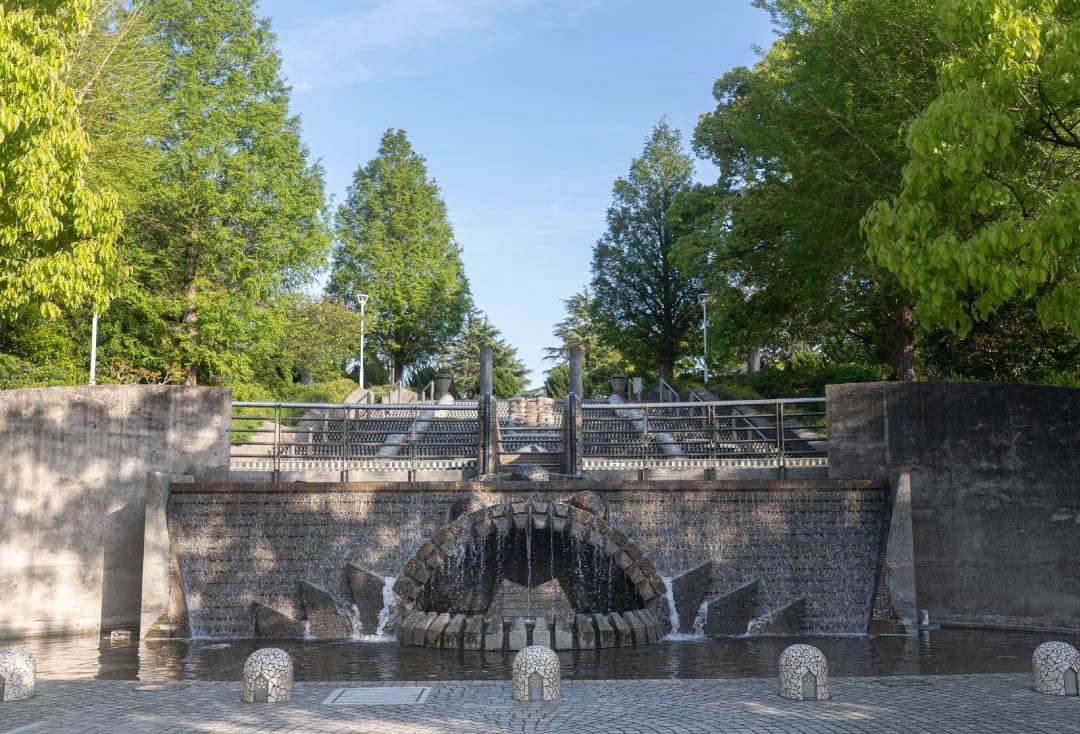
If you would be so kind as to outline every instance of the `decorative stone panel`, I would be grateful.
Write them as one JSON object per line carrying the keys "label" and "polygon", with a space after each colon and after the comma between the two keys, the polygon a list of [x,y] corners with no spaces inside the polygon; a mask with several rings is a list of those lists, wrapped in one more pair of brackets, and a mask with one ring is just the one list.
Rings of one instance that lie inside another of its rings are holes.
{"label": "decorative stone panel", "polygon": [[28,699],[34,695],[36,682],[36,662],[31,652],[24,648],[18,647],[0,648],[0,703]]}
{"label": "decorative stone panel", "polygon": [[794,700],[830,700],[828,666],[827,661],[823,653],[815,647],[803,644],[796,644],[787,648],[781,653],[779,661],[779,696]]}
{"label": "decorative stone panel", "polygon": [[1037,692],[1053,695],[1079,695],[1078,686],[1080,675],[1080,652],[1070,644],[1058,641],[1051,641],[1040,645],[1033,653],[1032,664],[1034,687]]}
{"label": "decorative stone panel", "polygon": [[560,662],[556,653],[549,648],[541,645],[534,645],[523,648],[515,657],[513,664],[513,701],[561,701],[561,677]]}
{"label": "decorative stone panel", "polygon": [[244,667],[244,689],[243,700],[248,703],[282,703],[291,701],[293,685],[293,664],[291,658],[285,651],[278,648],[262,648],[249,655]]}

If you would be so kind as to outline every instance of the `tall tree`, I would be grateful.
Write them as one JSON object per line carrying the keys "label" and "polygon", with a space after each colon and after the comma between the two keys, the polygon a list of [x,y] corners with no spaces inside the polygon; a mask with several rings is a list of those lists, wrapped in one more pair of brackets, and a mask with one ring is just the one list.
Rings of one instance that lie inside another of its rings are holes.
{"label": "tall tree", "polygon": [[112,193],[96,191],[85,181],[91,146],[78,114],[76,93],[67,82],[74,51],[89,25],[89,0],[30,0],[0,7],[0,89],[4,89],[0,112],[0,281],[0,318],[11,320],[28,307],[36,308],[44,317],[55,318],[64,310],[88,305],[102,309],[114,293],[118,278],[116,242],[122,217]]}
{"label": "tall tree", "polygon": [[942,0],[938,17],[942,38],[950,50],[940,78],[940,93],[907,129],[902,191],[879,202],[865,218],[872,256],[918,295],[917,315],[922,324],[943,326],[962,336],[1018,299],[1036,306],[1044,327],[1065,325],[1080,335],[1080,183],[1075,175],[1080,162],[1080,92],[1075,79],[1080,67],[1080,14],[1072,3],[989,0],[977,3]]}
{"label": "tall tree", "polygon": [[695,150],[718,166],[721,176],[715,187],[700,187],[681,201],[678,213],[694,222],[693,233],[677,246],[679,263],[706,276],[706,289],[716,294],[711,344],[734,344],[745,350],[763,346],[790,353],[810,345],[823,345],[829,352],[892,364],[898,376],[914,378],[914,337],[908,295],[892,275],[868,259],[859,221],[875,199],[897,190],[904,153],[897,134],[905,121],[915,116],[934,95],[935,64],[945,50],[934,34],[933,2],[926,0],[841,0],[824,4],[813,0],[759,0],[754,4],[769,11],[782,36],[752,70],[737,67],[715,84],[716,110],[702,117],[694,136]]}
{"label": "tall tree", "polygon": [[469,287],[445,206],[435,181],[429,178],[424,158],[414,151],[403,130],[389,130],[383,135],[377,156],[356,171],[345,201],[337,211],[337,248],[327,291],[350,305],[361,292],[370,296],[367,308],[378,322],[371,336],[374,346],[392,362],[394,381],[402,379],[407,368],[419,366],[439,355],[446,343],[461,330],[470,302]]}
{"label": "tall tree", "polygon": [[129,252],[136,279],[113,318],[116,329],[115,350],[141,352],[147,358],[182,365],[189,385],[216,373],[247,380],[252,372],[251,355],[277,310],[267,306],[279,295],[309,281],[329,252],[321,169],[308,161],[308,153],[300,139],[299,119],[288,112],[289,90],[281,76],[280,61],[268,21],[256,18],[253,0],[156,0],[145,8],[164,47],[166,67],[158,94],[169,118],[165,133],[153,141],[162,154],[149,203],[130,216],[136,225]]}
{"label": "tall tree", "polygon": [[607,213],[607,231],[594,247],[592,262],[592,288],[597,323],[604,339],[643,370],[650,370],[659,365],[663,377],[671,378],[676,361],[689,352],[695,336],[696,296],[699,290],[699,279],[687,275],[672,261],[671,252],[677,240],[687,232],[682,221],[667,216],[676,195],[690,187],[693,170],[692,159],[683,152],[680,133],[661,119],[646,141],[642,155],[632,162],[628,176],[615,180],[612,202]]}
{"label": "tall tree", "polygon": [[545,360],[559,363],[549,372],[549,379],[545,383],[550,397],[564,397],[568,388],[568,372],[569,346],[575,344],[581,346],[585,397],[592,397],[592,387],[606,385],[611,374],[629,368],[622,355],[608,344],[600,332],[593,315],[595,309],[592,295],[587,288],[563,301],[566,316],[553,327],[553,335],[560,341],[557,346],[545,348]]}
{"label": "tall tree", "polygon": [[469,310],[464,327],[452,341],[440,360],[453,377],[455,390],[467,396],[476,397],[479,391],[480,351],[483,346],[493,347],[493,391],[496,398],[511,398],[525,387],[528,370],[517,356],[517,351],[501,338],[501,333],[489,320],[484,313],[474,307]]}

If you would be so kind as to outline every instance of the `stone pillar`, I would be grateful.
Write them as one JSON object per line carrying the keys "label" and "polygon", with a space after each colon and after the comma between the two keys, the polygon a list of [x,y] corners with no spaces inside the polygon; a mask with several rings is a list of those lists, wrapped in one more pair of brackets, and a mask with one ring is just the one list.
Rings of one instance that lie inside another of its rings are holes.
{"label": "stone pillar", "polygon": [[480,362],[479,385],[478,398],[493,393],[493,351],[491,346],[486,346],[481,348],[480,353]]}
{"label": "stone pillar", "polygon": [[583,370],[582,351],[580,346],[576,344],[572,344],[569,349],[569,391],[580,398],[584,398],[583,383]]}

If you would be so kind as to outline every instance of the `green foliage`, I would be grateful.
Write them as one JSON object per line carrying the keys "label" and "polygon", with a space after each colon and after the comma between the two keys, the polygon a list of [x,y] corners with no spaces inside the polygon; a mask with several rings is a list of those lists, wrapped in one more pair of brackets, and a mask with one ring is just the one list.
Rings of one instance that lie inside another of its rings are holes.
{"label": "green foliage", "polygon": [[358,358],[361,324],[360,315],[331,296],[318,299],[291,297],[285,299],[280,317],[273,321],[277,328],[275,349],[277,356],[274,363],[284,369],[290,377],[298,377],[302,370],[309,371],[318,383],[344,375],[348,363]]}
{"label": "green foliage", "polygon": [[566,398],[570,391],[570,385],[569,364],[563,363],[555,366],[548,372],[544,384],[545,390],[548,397],[559,399]]}
{"label": "green foliage", "polygon": [[517,357],[516,350],[500,338],[500,333],[479,310],[472,308],[468,313],[464,328],[450,343],[440,362],[453,377],[451,392],[462,397],[477,397],[479,388],[480,354],[481,347],[490,346],[493,351],[493,391],[496,398],[508,398],[514,396],[525,387],[528,370]]}
{"label": "green foliage", "polygon": [[0,353],[0,389],[13,389],[65,385],[84,380],[84,376],[76,372],[53,365],[40,365],[25,361],[13,355]]}
{"label": "green foliage", "polygon": [[858,225],[870,205],[884,194],[898,191],[905,152],[897,131],[934,96],[935,63],[945,51],[934,34],[933,4],[918,0],[760,0],[754,4],[769,11],[781,37],[752,70],[737,67],[718,80],[714,88],[717,108],[702,117],[694,136],[695,150],[721,169],[718,184],[684,192],[673,213],[691,222],[691,233],[680,239],[675,258],[688,272],[702,274],[706,290],[716,295],[709,341],[732,356],[756,347],[787,354],[801,345],[843,341],[863,359],[888,362],[909,378],[912,334],[906,315],[908,296],[891,275],[868,259]]}
{"label": "green foliage", "polygon": [[388,130],[383,136],[377,157],[356,171],[346,199],[337,211],[337,247],[328,290],[347,304],[355,304],[358,293],[368,294],[369,333],[374,346],[392,362],[394,380],[401,379],[407,367],[420,366],[439,355],[447,341],[456,335],[463,325],[470,303],[469,289],[444,203],[435,182],[429,179],[424,159],[414,151],[403,130]]}
{"label": "green foliage", "polygon": [[731,401],[738,400],[752,400],[761,399],[761,395],[751,387],[733,379],[724,379],[708,383],[708,389],[721,400]]}
{"label": "green foliage", "polygon": [[825,385],[832,384],[881,381],[886,379],[891,371],[888,365],[856,364],[827,364],[821,354],[811,351],[803,351],[795,354],[788,360],[750,374],[745,377],[745,383],[762,397],[771,399],[776,398],[805,397],[824,394]]}
{"label": "green foliage", "polygon": [[[545,361],[562,361],[549,372],[549,377],[561,367],[566,373],[566,388],[558,397],[564,397],[569,389],[569,369],[568,364],[570,344],[580,345],[582,353],[584,397],[603,397],[594,394],[596,385],[606,385],[611,374],[628,369],[629,365],[619,352],[607,343],[593,315],[595,308],[594,299],[587,288],[563,301],[566,317],[554,326],[553,334],[560,342],[558,346],[545,348]],[[549,386],[548,395],[555,397]],[[559,383],[552,384],[558,390]]]}
{"label": "green foliage", "polygon": [[1065,324],[1080,335],[1080,186],[1074,173],[1080,160],[1080,142],[1075,131],[1080,120],[1080,91],[1075,78],[1080,66],[1080,18],[1072,4],[1021,0],[942,0],[938,3],[941,38],[950,47],[939,82],[939,94],[907,128],[904,140],[908,155],[901,192],[878,202],[866,217],[865,228],[872,256],[918,296],[916,315],[923,325],[946,327],[962,337],[1014,299],[1034,302],[1043,325]]}
{"label": "green foliage", "polygon": [[89,0],[73,0],[60,4],[46,0],[0,5],[0,87],[4,93],[0,106],[0,318],[11,320],[27,306],[36,307],[45,318],[57,318],[63,310],[84,307],[103,309],[114,294],[119,276],[116,244],[121,218],[114,194],[93,191],[84,178],[90,155],[89,141],[78,114],[76,94],[67,82],[75,46],[88,27]]}
{"label": "green foliage", "polygon": [[670,377],[679,358],[693,349],[696,337],[698,278],[686,275],[674,262],[670,253],[677,240],[687,232],[686,220],[668,215],[676,196],[689,188],[693,169],[692,159],[682,152],[681,135],[661,119],[646,142],[642,155],[632,161],[628,177],[616,179],[607,218],[607,231],[593,248],[592,268],[593,313],[600,337],[643,371],[653,371],[658,364],[666,377]]}

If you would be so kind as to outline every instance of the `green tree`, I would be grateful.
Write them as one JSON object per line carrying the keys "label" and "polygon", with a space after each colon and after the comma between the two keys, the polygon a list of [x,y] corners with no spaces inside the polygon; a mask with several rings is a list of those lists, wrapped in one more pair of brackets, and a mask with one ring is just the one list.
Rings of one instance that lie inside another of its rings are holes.
{"label": "green tree", "polygon": [[349,362],[357,361],[361,326],[360,315],[331,296],[316,299],[300,296],[292,296],[284,300],[282,317],[274,320],[278,327],[273,348],[274,355],[270,362],[285,372],[290,382],[303,371],[310,372],[316,382],[326,382],[346,375]]}
{"label": "green tree", "polygon": [[692,159],[683,152],[680,133],[661,119],[646,141],[642,155],[632,162],[628,176],[615,181],[612,202],[607,213],[607,231],[594,247],[592,261],[592,288],[595,316],[602,338],[643,370],[650,371],[659,365],[663,376],[670,379],[679,357],[690,352],[695,337],[696,297],[699,290],[699,280],[684,273],[672,260],[671,251],[677,240],[686,233],[683,222],[667,216],[677,194],[689,188],[693,171]]}
{"label": "green tree", "polygon": [[253,376],[253,356],[266,353],[265,336],[274,331],[271,320],[281,313],[274,300],[307,282],[325,261],[329,248],[321,168],[310,163],[300,137],[299,119],[288,112],[289,91],[282,78],[278,54],[268,21],[255,17],[253,0],[156,0],[144,8],[165,52],[165,70],[157,93],[169,121],[162,134],[151,141],[161,154],[153,186],[131,217],[138,223],[126,240],[135,277],[110,315],[111,337],[105,354],[131,354],[151,365],[175,363],[183,367],[189,385],[216,374],[244,381]]}
{"label": "green tree", "polygon": [[366,309],[378,321],[371,333],[372,343],[392,363],[393,380],[401,380],[407,367],[420,367],[441,353],[445,344],[461,330],[470,302],[469,289],[446,209],[435,182],[428,177],[425,159],[414,151],[403,130],[389,130],[383,135],[377,156],[356,171],[345,201],[337,210],[337,248],[327,292],[352,305],[361,292],[371,296]]}
{"label": "green tree", "polygon": [[871,255],[917,295],[916,315],[921,323],[967,334],[977,322],[989,319],[1016,298],[1034,304],[1044,326],[1066,325],[1080,335],[1080,184],[1074,174],[1080,164],[1080,89],[1075,82],[1080,66],[1080,13],[1071,3],[989,0],[977,3],[941,0],[938,17],[942,39],[950,49],[939,80],[939,94],[906,129],[907,159],[901,192],[877,202],[864,221]]}
{"label": "green tree", "polygon": [[810,0],[760,0],[754,4],[769,11],[781,36],[753,70],[736,68],[717,81],[713,91],[718,107],[702,117],[694,136],[695,150],[718,166],[721,175],[715,187],[697,187],[683,196],[671,214],[689,220],[692,233],[677,246],[677,259],[687,270],[704,275],[706,289],[717,296],[711,310],[710,346],[741,351],[762,347],[776,355],[792,354],[814,344],[841,358],[889,362],[898,376],[914,379],[914,335],[908,295],[894,277],[867,257],[859,223],[874,200],[898,190],[904,153],[897,131],[933,98],[936,63],[945,50],[934,34],[933,4],[922,0],[841,0],[825,4]]}
{"label": "green tree", "polygon": [[[548,374],[548,380],[555,380],[549,384],[545,381],[550,397],[564,397],[569,390],[569,379],[568,362],[570,344],[580,345],[582,352],[584,397],[595,397],[593,386],[606,385],[612,373],[627,370],[629,366],[621,355],[606,343],[593,317],[594,301],[587,287],[563,301],[566,316],[553,327],[553,335],[560,341],[557,346],[545,348],[545,360],[559,363]],[[565,391],[561,386],[564,379],[566,383]]]}
{"label": "green tree", "polygon": [[525,387],[528,370],[518,358],[516,350],[500,338],[500,331],[491,324],[486,315],[474,307],[469,310],[463,330],[451,341],[449,348],[442,356],[440,362],[452,375],[454,392],[469,397],[477,397],[479,391],[480,351],[482,347],[491,346],[493,353],[493,393],[496,398],[511,398]]}
{"label": "green tree", "polygon": [[48,318],[58,317],[63,310],[82,307],[104,308],[115,291],[118,275],[116,242],[122,218],[113,194],[93,190],[85,180],[91,145],[79,117],[75,92],[67,82],[75,47],[89,24],[87,0],[30,0],[0,7],[0,89],[4,90],[0,107],[0,239],[0,318],[12,320],[31,306]]}

